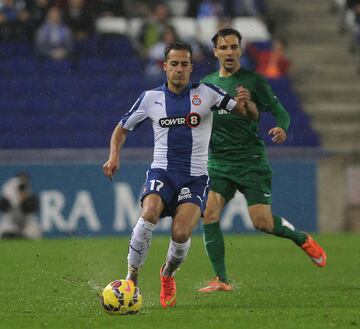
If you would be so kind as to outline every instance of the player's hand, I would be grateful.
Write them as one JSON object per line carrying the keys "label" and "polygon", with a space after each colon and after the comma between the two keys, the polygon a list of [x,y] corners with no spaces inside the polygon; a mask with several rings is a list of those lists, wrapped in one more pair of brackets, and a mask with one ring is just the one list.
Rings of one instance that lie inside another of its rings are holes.
{"label": "player's hand", "polygon": [[245,116],[245,114],[246,102],[242,101],[237,97],[235,97],[235,101],[237,102],[239,109],[240,113]]}
{"label": "player's hand", "polygon": [[279,127],[275,127],[271,129],[270,129],[268,133],[269,135],[273,135],[272,139],[272,143],[273,142],[277,144],[283,143],[287,138],[287,135],[284,129]]}
{"label": "player's hand", "polygon": [[256,105],[253,101],[249,101],[245,103],[246,117],[251,120],[253,121],[257,121],[259,118],[259,112]]}
{"label": "player's hand", "polygon": [[239,86],[236,90],[237,94],[235,98],[237,101],[241,101],[246,102],[251,101],[251,95],[248,89],[245,88],[241,86]]}
{"label": "player's hand", "polygon": [[108,159],[108,161],[104,164],[102,168],[103,168],[103,172],[105,176],[106,176],[111,180],[112,180],[114,175],[119,168],[119,161],[114,160],[112,159]]}

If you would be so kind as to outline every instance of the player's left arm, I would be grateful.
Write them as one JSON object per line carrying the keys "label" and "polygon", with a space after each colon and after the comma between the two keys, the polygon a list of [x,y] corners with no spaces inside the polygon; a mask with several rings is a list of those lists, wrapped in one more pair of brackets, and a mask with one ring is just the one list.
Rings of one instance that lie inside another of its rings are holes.
{"label": "player's left arm", "polygon": [[277,144],[283,143],[287,138],[287,131],[290,124],[290,117],[288,113],[279,101],[272,109],[271,112],[274,117],[276,121],[276,127],[271,128],[268,133],[268,134],[272,136],[272,141]]}
{"label": "player's left arm", "polygon": [[274,116],[276,123],[275,127],[271,128],[268,133],[268,134],[272,136],[272,141],[277,144],[283,143],[287,138],[287,131],[289,127],[290,123],[290,116],[286,110],[275,95],[270,85],[264,78],[257,74],[256,85],[254,91],[257,102],[255,102],[259,105],[261,110],[268,111]]}

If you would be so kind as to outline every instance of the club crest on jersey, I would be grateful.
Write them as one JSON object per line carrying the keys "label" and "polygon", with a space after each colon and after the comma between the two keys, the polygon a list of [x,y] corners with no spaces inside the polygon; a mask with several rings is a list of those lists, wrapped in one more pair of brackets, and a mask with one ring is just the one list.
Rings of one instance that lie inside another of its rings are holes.
{"label": "club crest on jersey", "polygon": [[189,199],[193,196],[192,195],[189,188],[187,187],[183,187],[181,190],[181,191],[178,197],[178,201],[185,200],[185,199]]}
{"label": "club crest on jersey", "polygon": [[186,125],[190,127],[191,128],[195,128],[199,125],[201,121],[201,116],[197,113],[192,113],[194,112],[190,113],[185,117],[180,117],[160,118],[159,121],[159,125],[163,128],[175,127],[177,126]]}
{"label": "club crest on jersey", "polygon": [[202,102],[199,96],[198,95],[194,95],[192,99],[192,104],[195,106],[200,106]]}

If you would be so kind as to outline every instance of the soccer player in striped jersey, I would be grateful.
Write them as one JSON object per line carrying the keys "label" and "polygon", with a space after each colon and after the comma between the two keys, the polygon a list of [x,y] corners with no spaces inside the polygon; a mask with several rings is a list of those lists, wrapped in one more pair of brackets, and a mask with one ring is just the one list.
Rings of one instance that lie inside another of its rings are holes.
{"label": "soccer player in striped jersey", "polygon": [[161,288],[160,299],[162,307],[173,307],[176,302],[176,286],[174,276],[177,269],[184,260],[190,247],[190,236],[204,210],[207,198],[209,180],[207,171],[208,149],[212,126],[212,108],[221,109],[249,120],[257,119],[258,113],[255,105],[250,99],[250,94],[245,90],[240,91],[235,100],[214,85],[190,83],[192,68],[192,49],[187,44],[177,43],[169,46],[165,49],[165,60],[163,67],[166,72],[167,82],[158,88],[144,92],[116,126],[111,137],[109,158],[103,166],[104,175],[111,177],[119,169],[120,159],[120,151],[125,141],[128,131],[132,130],[140,123],[147,119],[151,120],[154,133],[154,150],[153,161],[147,175],[142,196],[142,214],[133,230],[129,245],[127,278],[137,284],[138,273],[145,261],[150,245],[152,234],[160,217],[172,215],[171,239],[166,260],[160,271]]}
{"label": "soccer player in striped jersey", "polygon": [[[298,230],[283,217],[273,215],[271,208],[271,186],[272,172],[267,160],[264,142],[258,137],[258,120],[250,122],[239,117],[228,115],[225,111],[214,112],[213,132],[210,143],[209,166],[208,165],[211,185],[205,213],[203,228],[205,247],[216,276],[207,286],[198,291],[202,292],[225,291],[233,290],[228,281],[225,264],[225,248],[223,235],[220,226],[220,219],[221,213],[227,202],[231,200],[237,190],[244,194],[248,204],[249,215],[256,229],[283,238],[289,239],[302,248],[317,266],[322,267],[326,265],[326,253],[312,238],[309,234]],[[259,112],[266,111],[271,113],[275,118],[276,126],[268,131],[274,143],[283,143],[287,137],[286,132],[290,123],[289,115],[274,94],[271,88],[264,78],[257,74],[245,69],[240,66],[241,47],[241,35],[238,31],[231,28],[226,28],[217,32],[212,40],[214,45],[214,54],[220,65],[220,70],[205,77],[201,82],[212,83],[222,88],[230,95],[236,95],[240,85],[251,93],[251,98],[255,103]]]}

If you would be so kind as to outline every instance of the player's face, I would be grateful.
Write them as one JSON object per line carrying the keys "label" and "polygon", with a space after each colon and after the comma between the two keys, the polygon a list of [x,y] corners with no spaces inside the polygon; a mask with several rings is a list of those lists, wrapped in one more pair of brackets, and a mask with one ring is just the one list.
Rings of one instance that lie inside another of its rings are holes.
{"label": "player's face", "polygon": [[235,35],[226,35],[228,36],[218,38],[217,46],[214,50],[214,56],[218,59],[220,66],[223,71],[231,73],[235,73],[240,67],[240,62],[241,50],[238,37]]}
{"label": "player's face", "polygon": [[189,83],[192,70],[192,66],[191,59],[189,51],[185,50],[180,50],[172,49],[168,54],[166,62],[164,62],[163,67],[164,71],[166,71],[168,85],[169,89],[176,92],[182,90]]}

